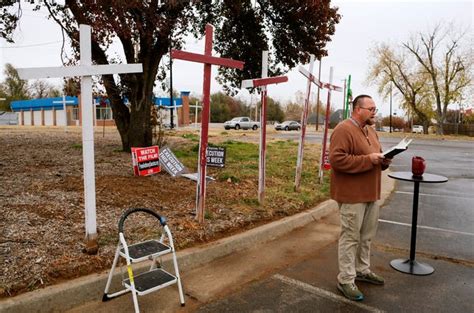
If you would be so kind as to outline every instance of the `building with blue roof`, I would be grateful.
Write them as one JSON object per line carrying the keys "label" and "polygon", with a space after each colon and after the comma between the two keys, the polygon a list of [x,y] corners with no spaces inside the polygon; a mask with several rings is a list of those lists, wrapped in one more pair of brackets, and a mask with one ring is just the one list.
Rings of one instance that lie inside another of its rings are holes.
{"label": "building with blue roof", "polygon": [[[79,120],[78,107],[78,97],[65,96],[66,105],[64,106],[62,97],[47,98],[12,101],[10,105],[13,112],[18,112],[19,125],[30,126],[71,126],[79,125],[78,120]],[[65,106],[66,111],[63,110]]]}
{"label": "building with blue roof", "polygon": [[[12,111],[18,113],[18,121],[19,125],[28,126],[81,126],[81,120],[80,101],[77,97],[67,96],[65,98],[66,103],[63,105],[63,98],[61,97],[12,101],[10,105]],[[189,96],[190,92],[185,91],[181,93],[180,98],[173,99],[173,106],[169,98],[165,97],[158,97],[154,98],[154,103],[159,110],[163,120],[168,122],[172,111],[174,120],[178,122],[178,126],[189,125]],[[99,97],[94,99],[96,106],[96,113],[94,117],[95,126],[115,126],[111,108],[108,99],[102,99]],[[127,104],[128,100],[123,100]]]}

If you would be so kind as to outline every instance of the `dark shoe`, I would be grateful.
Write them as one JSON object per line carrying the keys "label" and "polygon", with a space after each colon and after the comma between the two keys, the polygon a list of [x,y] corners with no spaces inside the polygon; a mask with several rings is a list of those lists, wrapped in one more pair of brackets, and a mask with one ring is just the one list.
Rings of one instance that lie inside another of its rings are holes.
{"label": "dark shoe", "polygon": [[365,274],[357,273],[355,280],[358,281],[362,281],[377,285],[383,285],[384,283],[384,278],[372,272],[367,273],[369,274]]}
{"label": "dark shoe", "polygon": [[341,291],[345,297],[351,300],[356,301],[361,301],[364,299],[364,295],[360,292],[358,288],[354,283],[342,284],[338,283],[337,287],[339,291]]}

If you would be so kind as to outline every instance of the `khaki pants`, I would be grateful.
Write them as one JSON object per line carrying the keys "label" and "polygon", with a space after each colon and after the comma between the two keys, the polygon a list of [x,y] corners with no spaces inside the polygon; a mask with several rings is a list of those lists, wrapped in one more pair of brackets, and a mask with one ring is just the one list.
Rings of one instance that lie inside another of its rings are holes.
{"label": "khaki pants", "polygon": [[369,202],[367,203],[359,203],[353,204],[339,203],[341,222],[341,230],[338,247],[338,253],[339,273],[337,277],[338,281],[342,284],[353,283],[356,276],[356,272],[365,274],[370,272],[370,248],[371,242],[376,233],[379,215],[379,205],[375,202]]}

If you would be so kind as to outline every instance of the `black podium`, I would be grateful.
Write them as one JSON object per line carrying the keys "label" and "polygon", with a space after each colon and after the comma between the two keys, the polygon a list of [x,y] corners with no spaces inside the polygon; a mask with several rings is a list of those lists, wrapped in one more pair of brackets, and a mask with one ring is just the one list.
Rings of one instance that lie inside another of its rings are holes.
{"label": "black podium", "polygon": [[413,206],[411,234],[410,255],[409,259],[396,259],[391,261],[390,264],[394,269],[404,273],[416,275],[431,275],[435,270],[428,264],[415,261],[416,244],[417,226],[418,207],[419,189],[420,183],[443,183],[448,181],[447,177],[432,174],[424,173],[423,176],[415,176],[410,172],[394,172],[387,175],[390,177],[398,180],[414,182]]}

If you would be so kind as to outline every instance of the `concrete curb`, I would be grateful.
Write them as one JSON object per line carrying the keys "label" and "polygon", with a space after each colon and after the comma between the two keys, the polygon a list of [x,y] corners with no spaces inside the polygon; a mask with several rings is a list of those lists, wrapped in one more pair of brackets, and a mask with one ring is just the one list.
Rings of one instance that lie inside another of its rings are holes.
{"label": "concrete curb", "polygon": [[[327,200],[315,208],[250,230],[242,233],[201,246],[183,250],[177,253],[179,268],[181,273],[205,264],[213,260],[230,254],[236,251],[247,249],[257,244],[263,243],[274,239],[322,218],[337,210],[337,204],[332,200]],[[108,272],[93,274],[27,293],[0,302],[0,312],[62,312],[87,302],[101,299],[106,283]],[[143,263],[134,267],[137,272],[147,269],[149,265]],[[122,276],[119,269],[114,274],[113,282],[119,282]],[[170,268],[170,256],[163,259],[164,267]]]}

